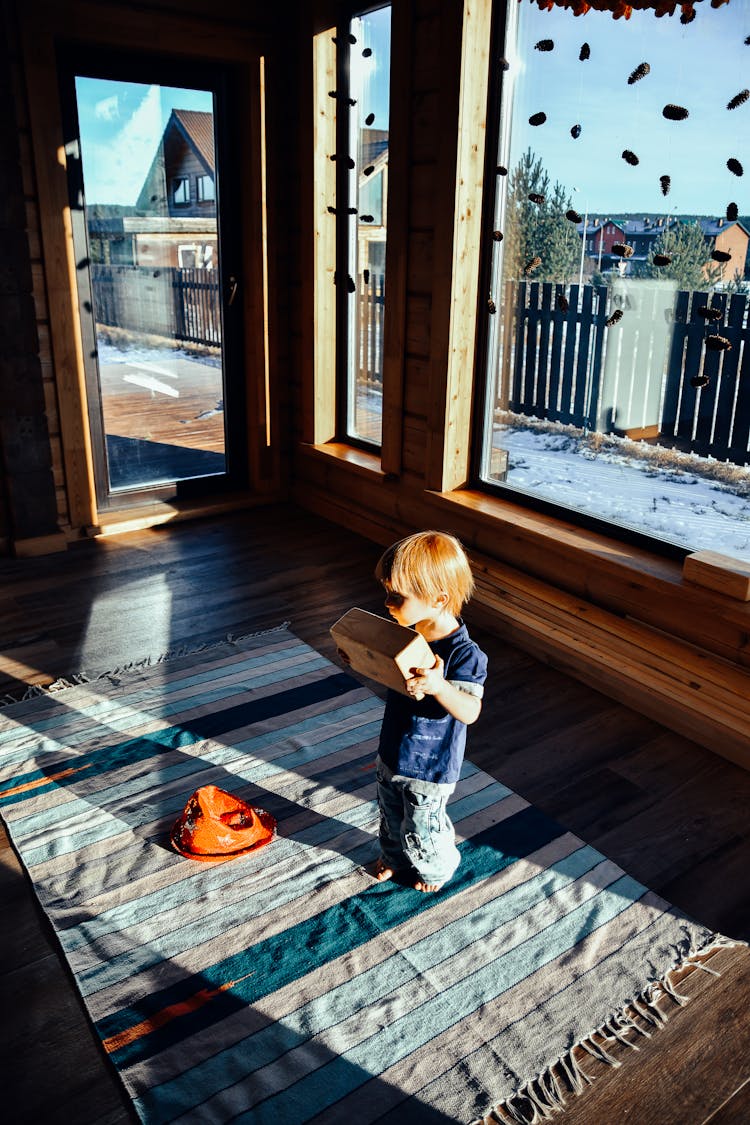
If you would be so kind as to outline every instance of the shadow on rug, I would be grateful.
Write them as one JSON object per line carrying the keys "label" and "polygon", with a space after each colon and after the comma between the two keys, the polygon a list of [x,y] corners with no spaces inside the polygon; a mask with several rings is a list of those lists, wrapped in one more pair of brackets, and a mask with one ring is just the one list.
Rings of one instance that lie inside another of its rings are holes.
{"label": "shadow on rug", "polygon": [[[679,1003],[669,973],[726,941],[689,919],[497,781],[468,763],[450,806],[463,859],[455,878],[435,895],[372,880],[362,867],[378,853],[373,764],[383,705],[371,692],[286,630],[281,629],[28,699],[0,711],[0,811],[59,940],[89,1014],[144,1123],[156,1123],[403,1122],[425,1125],[475,1120],[500,1105],[505,1119],[528,1122],[549,1116],[588,1080],[572,1051],[577,1044],[604,1062],[614,1041],[635,1042],[664,1022],[654,1002],[665,993]],[[192,792],[202,785],[217,785],[277,818],[278,834],[268,846],[227,863],[198,863],[174,853],[168,833]]]}

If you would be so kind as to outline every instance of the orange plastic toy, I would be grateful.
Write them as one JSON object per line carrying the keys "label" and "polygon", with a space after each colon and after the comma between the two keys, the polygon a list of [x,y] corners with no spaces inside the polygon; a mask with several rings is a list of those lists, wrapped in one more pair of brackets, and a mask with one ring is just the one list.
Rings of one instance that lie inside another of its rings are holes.
{"label": "orange plastic toy", "polygon": [[189,799],[182,814],[172,827],[170,838],[174,849],[188,858],[213,862],[233,858],[261,848],[270,842],[275,833],[276,820],[264,810],[254,808],[238,798],[211,784],[197,789]]}

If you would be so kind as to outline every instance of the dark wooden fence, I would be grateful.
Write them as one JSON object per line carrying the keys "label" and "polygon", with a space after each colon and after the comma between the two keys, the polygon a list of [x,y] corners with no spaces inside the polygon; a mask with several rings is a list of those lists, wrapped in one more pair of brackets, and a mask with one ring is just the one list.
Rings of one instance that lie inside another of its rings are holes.
{"label": "dark wooden fence", "polygon": [[385,275],[370,273],[367,281],[363,280],[359,291],[358,328],[359,356],[359,376],[368,386],[375,385],[382,389],[383,341]]}
{"label": "dark wooden fence", "polygon": [[[743,465],[750,462],[750,333],[748,296],[712,293],[655,291],[658,300],[633,312],[626,289],[574,285],[563,287],[548,283],[508,282],[498,317],[499,376],[497,406],[517,413],[563,422],[588,430],[624,434]],[[706,341],[710,335],[722,337],[732,345],[727,351],[712,350]],[[653,299],[653,292],[634,283],[629,292],[636,301]],[[699,311],[711,306],[721,318],[709,322]],[[607,321],[620,306],[623,318],[608,326]],[[708,378],[706,386],[694,386],[694,379]]]}
{"label": "dark wooden fence", "polygon": [[154,334],[210,346],[219,346],[221,342],[221,314],[218,270],[154,268],[92,264],[91,269],[94,311],[98,323],[141,333]]}
{"label": "dark wooden fence", "polygon": [[[221,346],[221,313],[218,271],[213,270],[119,266],[92,264],[91,271],[95,315],[98,323],[141,333],[161,335],[174,339],[206,345]],[[370,385],[382,386],[382,372],[385,274],[370,273],[367,282],[363,281],[359,291],[358,330],[360,379]]]}

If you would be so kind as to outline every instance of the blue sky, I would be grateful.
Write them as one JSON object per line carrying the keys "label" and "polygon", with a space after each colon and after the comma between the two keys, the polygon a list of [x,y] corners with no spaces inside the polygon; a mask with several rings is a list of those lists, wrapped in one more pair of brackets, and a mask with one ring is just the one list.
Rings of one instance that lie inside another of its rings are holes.
{"label": "blue sky", "polygon": [[[678,15],[658,19],[650,12],[634,12],[628,22],[594,10],[575,18],[569,10],[541,11],[535,3],[523,0],[511,8],[520,21],[517,53],[507,52],[512,64],[507,79],[515,78],[510,152],[502,161],[512,167],[528,146],[541,158],[551,177],[567,187],[580,213],[637,212],[723,214],[729,201],[737,202],[741,215],[750,211],[750,101],[730,112],[725,107],[730,98],[750,85],[750,47],[743,43],[750,31],[750,0],[734,0],[716,10],[703,0],[691,25],[681,25]],[[212,110],[211,92],[86,78],[76,80],[87,202],[134,204],[172,108]],[[367,15],[362,41],[353,47],[365,84],[361,109],[375,114],[374,128],[388,128],[388,83],[383,61],[387,57],[390,27],[387,8]],[[690,110],[686,121],[665,121],[661,111],[669,101]],[[648,61],[651,73],[631,86],[626,81],[632,69]],[[748,169],[742,179],[731,174],[725,163],[733,155]],[[631,168],[620,156],[625,147],[638,154],[640,165]],[[544,126],[530,127],[527,118],[540,110],[548,115]],[[660,193],[659,176],[669,174],[673,184],[667,198]],[[540,53],[533,45],[545,37],[554,40],[554,50]],[[582,42],[590,44],[591,58],[583,63],[578,58]],[[372,46],[371,60],[360,60],[363,45]],[[583,127],[577,141],[568,132],[575,123]]]}
{"label": "blue sky", "polygon": [[98,203],[134,205],[155,154],[172,108],[212,111],[213,99],[211,92],[82,77],[76,77],[76,86],[86,198],[88,206]]}
{"label": "blue sky", "polygon": [[[734,0],[716,10],[703,0],[691,25],[682,25],[678,14],[658,18],[648,11],[634,11],[628,21],[594,10],[575,18],[570,10],[541,11],[531,0],[522,0],[515,10],[519,20],[517,57],[507,50],[511,67],[506,76],[516,79],[509,158],[504,161],[511,169],[528,146],[541,158],[551,177],[570,189],[577,210],[591,214],[630,211],[723,215],[728,201],[738,202],[740,214],[750,212],[750,101],[730,112],[726,102],[750,84],[750,47],[743,42],[750,32],[750,0]],[[668,102],[687,108],[690,116],[684,121],[665,120],[661,110]],[[630,86],[627,77],[643,62],[649,62],[650,74]],[[748,169],[744,177],[738,179],[725,166],[732,155]],[[662,196],[658,177],[670,174],[673,184],[667,198]],[[629,166],[620,155],[627,148],[639,156],[639,166]],[[547,123],[534,128],[527,119],[539,111],[546,113]],[[553,39],[555,49],[544,53],[534,48],[540,39]],[[590,60],[578,60],[583,41],[590,45]],[[579,123],[583,130],[575,141],[569,129]]]}
{"label": "blue sky", "polygon": [[[360,87],[357,93],[361,122],[371,112],[376,115],[371,128],[386,131],[389,127],[389,96],[391,15],[389,6],[371,12],[354,21],[357,31],[358,42],[351,46],[351,64],[352,84]],[[362,57],[362,48],[370,49],[372,53],[367,59]]]}
{"label": "blue sky", "polygon": [[[135,203],[172,109],[177,108],[211,111],[213,106],[212,94],[208,91],[131,83],[78,76],[76,86],[86,197],[88,205],[99,203],[130,205]],[[375,115],[373,129],[388,129],[390,9],[386,6],[364,16],[358,29],[359,42],[352,46],[352,59],[362,84],[360,106],[362,119],[372,111]],[[365,60],[361,53],[366,46],[373,53]]]}

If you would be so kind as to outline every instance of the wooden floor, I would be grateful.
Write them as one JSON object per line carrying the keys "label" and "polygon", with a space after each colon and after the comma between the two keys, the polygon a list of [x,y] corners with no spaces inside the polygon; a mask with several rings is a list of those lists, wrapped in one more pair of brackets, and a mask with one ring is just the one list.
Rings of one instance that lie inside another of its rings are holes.
{"label": "wooden floor", "polygon": [[[334,657],[328,626],[353,604],[379,612],[382,598],[371,572],[380,551],[367,541],[287,506],[80,543],[63,555],[0,562],[0,696],[81,671],[91,673],[115,668],[137,658],[289,621],[301,639]],[[472,621],[473,631],[491,658],[484,714],[470,733],[470,758],[681,908],[729,937],[750,939],[750,775],[485,633]],[[0,838],[0,1106],[8,1124],[113,1125],[134,1120],[129,1104],[89,1025],[52,933],[3,834]],[[680,986],[693,997],[638,1054],[627,1050],[620,1069],[599,1067],[597,1081],[558,1118],[564,1125],[746,1125],[750,1120],[750,953],[743,947],[718,952],[711,963],[723,971],[719,980],[695,971]]]}

